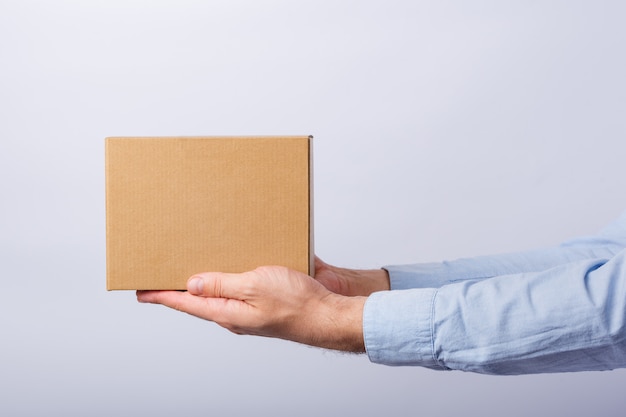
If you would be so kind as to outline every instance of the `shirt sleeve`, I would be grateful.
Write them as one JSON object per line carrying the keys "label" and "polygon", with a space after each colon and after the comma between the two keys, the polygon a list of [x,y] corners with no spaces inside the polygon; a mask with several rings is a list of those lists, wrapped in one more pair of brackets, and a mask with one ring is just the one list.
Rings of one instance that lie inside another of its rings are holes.
{"label": "shirt sleeve", "polygon": [[[475,258],[439,264],[422,265],[413,270],[412,279],[431,283],[403,289],[400,284],[392,291],[374,293],[366,301],[363,318],[365,347],[371,361],[389,365],[415,365],[444,370],[453,369],[491,374],[519,374],[611,369],[626,366],[626,263],[624,215],[618,221],[594,237],[572,240],[552,250],[529,252],[525,254]],[[403,267],[408,275],[411,268]],[[431,273],[438,277],[433,280]]]}

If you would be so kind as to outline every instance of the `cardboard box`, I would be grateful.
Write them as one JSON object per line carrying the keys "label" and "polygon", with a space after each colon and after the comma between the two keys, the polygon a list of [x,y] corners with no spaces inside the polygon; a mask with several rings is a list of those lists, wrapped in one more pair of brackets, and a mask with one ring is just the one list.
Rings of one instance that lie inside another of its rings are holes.
{"label": "cardboard box", "polygon": [[283,265],[309,274],[313,274],[312,177],[312,138],[308,136],[292,137],[115,137],[105,138],[106,168],[106,208],[107,290],[159,289],[185,289],[188,278],[195,273],[208,271],[243,272],[264,265]]}

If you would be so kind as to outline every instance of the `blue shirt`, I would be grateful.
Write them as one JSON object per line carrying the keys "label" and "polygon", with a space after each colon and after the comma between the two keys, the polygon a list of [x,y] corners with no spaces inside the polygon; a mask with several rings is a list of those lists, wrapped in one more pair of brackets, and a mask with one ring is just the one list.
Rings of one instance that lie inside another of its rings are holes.
{"label": "blue shirt", "polygon": [[491,374],[519,374],[613,369],[626,366],[626,211],[620,218],[596,235],[568,241],[557,247],[521,253],[479,257],[438,263],[388,266],[392,291],[375,292],[366,301],[363,318],[364,338],[367,354],[372,362],[390,365],[414,365],[443,370],[453,369]]}

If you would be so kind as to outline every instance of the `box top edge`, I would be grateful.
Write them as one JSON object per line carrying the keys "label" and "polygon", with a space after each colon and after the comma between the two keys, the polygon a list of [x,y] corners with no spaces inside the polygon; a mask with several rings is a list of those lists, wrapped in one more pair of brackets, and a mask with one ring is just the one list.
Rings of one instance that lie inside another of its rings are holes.
{"label": "box top edge", "polygon": [[183,136],[111,136],[105,137],[105,141],[114,140],[196,140],[203,139],[201,140],[210,139],[243,139],[247,140],[260,139],[276,139],[283,140],[287,139],[312,140],[314,136],[310,135],[274,135],[276,136],[268,135],[265,136],[261,135],[254,135],[244,136],[233,135],[231,136],[227,135],[219,136],[221,135],[195,136],[187,136],[181,135]]}

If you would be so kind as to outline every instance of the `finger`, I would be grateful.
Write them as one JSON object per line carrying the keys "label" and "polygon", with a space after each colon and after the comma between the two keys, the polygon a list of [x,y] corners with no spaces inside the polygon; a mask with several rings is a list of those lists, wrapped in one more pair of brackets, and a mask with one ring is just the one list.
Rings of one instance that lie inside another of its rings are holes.
{"label": "finger", "polygon": [[226,322],[229,315],[229,307],[233,307],[229,304],[234,300],[220,299],[209,299],[192,295],[187,292],[173,291],[138,291],[137,294],[138,301],[147,303],[160,304],[173,309],[190,314],[194,316],[219,323]]}
{"label": "finger", "polygon": [[138,302],[143,303],[159,303],[158,300],[162,297],[164,293],[169,292],[175,292],[173,291],[149,290],[136,290],[136,294]]}
{"label": "finger", "polygon": [[179,291],[168,291],[157,290],[153,291],[137,291],[137,298],[139,302],[143,303],[162,304],[182,311],[182,308],[178,308],[179,305],[183,306],[188,303],[187,298],[187,293]]}
{"label": "finger", "polygon": [[227,273],[208,272],[194,275],[188,280],[187,287],[189,293],[205,297],[235,299],[241,299],[243,291],[242,286],[244,277],[250,273],[239,274]]}

